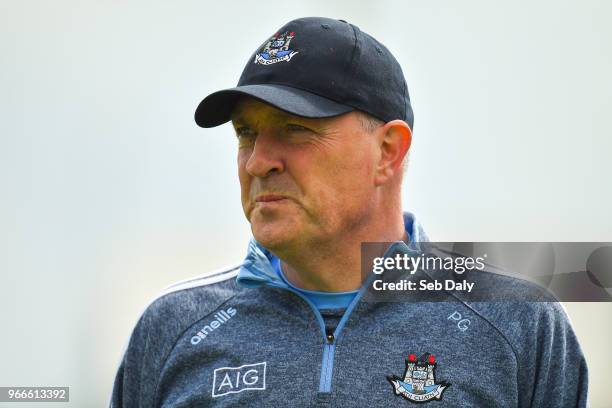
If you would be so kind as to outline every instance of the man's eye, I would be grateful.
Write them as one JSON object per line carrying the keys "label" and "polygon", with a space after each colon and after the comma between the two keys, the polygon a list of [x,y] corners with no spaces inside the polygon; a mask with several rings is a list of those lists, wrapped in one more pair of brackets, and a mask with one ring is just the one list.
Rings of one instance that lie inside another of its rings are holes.
{"label": "man's eye", "polygon": [[311,130],[301,125],[293,124],[288,124],[286,127],[288,131],[293,132],[310,132]]}
{"label": "man's eye", "polygon": [[248,127],[243,126],[241,127],[237,127],[235,130],[237,137],[249,137],[254,135],[254,133],[252,129]]}

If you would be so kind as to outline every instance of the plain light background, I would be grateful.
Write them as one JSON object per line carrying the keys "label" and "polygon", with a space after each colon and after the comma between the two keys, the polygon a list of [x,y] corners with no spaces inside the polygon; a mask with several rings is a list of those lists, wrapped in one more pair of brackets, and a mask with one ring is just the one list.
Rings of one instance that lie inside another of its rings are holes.
{"label": "plain light background", "polygon": [[[251,232],[241,210],[236,165],[236,143],[229,125],[205,131],[193,123],[194,108],[211,91],[233,86],[251,53],[283,24],[296,17],[318,15],[348,20],[379,39],[394,53],[405,71],[415,113],[414,139],[404,194],[404,208],[416,213],[432,238],[438,241],[612,241],[611,141],[612,3],[603,0],[563,1],[311,1],[307,2],[108,1],[0,1],[0,386],[50,385],[71,387],[71,407],[103,406],[107,402],[122,348],[143,308],[167,284],[241,261]],[[566,304],[591,369],[591,398],[594,408],[612,405],[609,381],[612,306],[603,304]]]}

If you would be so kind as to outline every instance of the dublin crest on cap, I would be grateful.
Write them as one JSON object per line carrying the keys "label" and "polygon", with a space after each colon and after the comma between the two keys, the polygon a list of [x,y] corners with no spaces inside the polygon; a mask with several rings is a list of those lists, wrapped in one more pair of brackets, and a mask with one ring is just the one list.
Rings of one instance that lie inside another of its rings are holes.
{"label": "dublin crest on cap", "polygon": [[291,40],[295,37],[295,32],[286,32],[282,34],[276,33],[267,43],[261,52],[256,53],[254,63],[258,64],[267,65],[284,61],[286,62],[290,61],[293,56],[299,52],[289,48]]}

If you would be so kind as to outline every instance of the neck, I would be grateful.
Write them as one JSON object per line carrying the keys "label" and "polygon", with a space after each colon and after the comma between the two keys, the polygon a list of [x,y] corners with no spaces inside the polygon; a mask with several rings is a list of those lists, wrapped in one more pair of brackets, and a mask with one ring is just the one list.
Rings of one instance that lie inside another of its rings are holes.
{"label": "neck", "polygon": [[[343,235],[343,238],[313,246],[307,245],[302,248],[291,256],[279,256],[285,277],[295,286],[304,289],[331,292],[351,291],[360,288],[362,284],[362,250],[361,246],[362,242],[394,242],[400,240],[408,241],[408,237],[405,231],[402,213],[400,211],[392,217],[385,219],[378,218],[376,225],[368,225]],[[368,258],[382,255],[387,248],[379,247],[377,253],[367,254]],[[371,259],[365,259],[366,264],[371,264]]]}

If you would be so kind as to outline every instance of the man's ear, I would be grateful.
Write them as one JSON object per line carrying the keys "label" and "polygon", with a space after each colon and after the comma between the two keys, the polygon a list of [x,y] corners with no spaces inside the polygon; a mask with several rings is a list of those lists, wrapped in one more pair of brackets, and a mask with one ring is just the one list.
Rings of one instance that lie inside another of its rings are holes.
{"label": "man's ear", "polygon": [[402,162],[411,145],[412,135],[411,129],[407,123],[401,120],[394,120],[387,123],[382,127],[379,140],[380,156],[376,171],[375,184],[380,185],[385,184],[397,174],[402,172]]}

